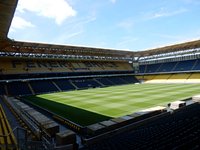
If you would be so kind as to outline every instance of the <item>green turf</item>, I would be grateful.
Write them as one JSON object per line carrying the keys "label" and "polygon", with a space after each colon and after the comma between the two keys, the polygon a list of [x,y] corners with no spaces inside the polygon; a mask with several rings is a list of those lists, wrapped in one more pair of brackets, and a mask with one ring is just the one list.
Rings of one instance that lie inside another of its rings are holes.
{"label": "green turf", "polygon": [[195,95],[200,93],[200,84],[130,84],[132,85],[115,86],[111,87],[91,89],[74,91],[38,95],[36,96],[26,97],[29,101],[37,105],[39,105],[64,117],[67,118],[76,123],[84,126],[104,120],[129,114],[144,109],[156,106],[162,106],[172,101],[179,100]]}

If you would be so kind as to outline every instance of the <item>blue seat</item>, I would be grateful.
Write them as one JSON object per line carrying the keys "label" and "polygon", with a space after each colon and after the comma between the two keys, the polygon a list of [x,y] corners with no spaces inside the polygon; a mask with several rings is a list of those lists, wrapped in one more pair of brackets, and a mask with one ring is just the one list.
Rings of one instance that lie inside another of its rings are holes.
{"label": "blue seat", "polygon": [[32,93],[27,83],[28,82],[21,82],[17,81],[19,82],[11,82],[7,84],[8,94],[13,96],[24,95],[31,95]]}
{"label": "blue seat", "polygon": [[158,118],[147,123],[134,128],[134,130],[126,132],[120,134],[116,134],[92,144],[87,145],[86,147],[82,148],[82,150],[87,150],[85,149],[92,150],[111,149],[115,150],[122,149],[139,149],[137,150],[144,149],[152,149],[150,150],[159,149],[182,149],[186,148],[191,149],[195,149],[199,148],[200,142],[199,144],[200,134],[200,117],[199,119],[200,111],[200,104],[192,104],[192,105],[182,108],[179,110],[174,112],[173,114],[169,114]]}

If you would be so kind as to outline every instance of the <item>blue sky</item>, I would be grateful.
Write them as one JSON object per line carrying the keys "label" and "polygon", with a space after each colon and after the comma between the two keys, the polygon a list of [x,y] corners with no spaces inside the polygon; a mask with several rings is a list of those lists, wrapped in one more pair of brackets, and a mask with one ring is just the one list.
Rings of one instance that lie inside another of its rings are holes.
{"label": "blue sky", "polygon": [[93,47],[108,48],[123,50],[131,50],[136,51],[149,49],[177,43],[200,39],[200,0],[19,0],[18,5],[9,33],[9,38],[22,41],[28,41],[67,45],[73,45]]}

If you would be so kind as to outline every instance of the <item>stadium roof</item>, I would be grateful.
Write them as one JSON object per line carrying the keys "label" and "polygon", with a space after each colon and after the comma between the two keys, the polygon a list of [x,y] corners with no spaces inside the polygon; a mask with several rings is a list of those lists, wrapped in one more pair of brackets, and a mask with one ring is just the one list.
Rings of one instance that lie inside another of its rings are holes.
{"label": "stadium roof", "polygon": [[154,55],[173,52],[181,51],[190,49],[199,48],[200,46],[200,40],[193,41],[180,44],[173,45],[160,48],[150,49],[152,50],[138,51],[134,51],[114,50],[110,49],[94,48],[90,47],[72,46],[63,45],[49,44],[29,42],[23,42],[11,40],[7,37],[8,33],[11,23],[18,1],[19,0],[1,0],[0,3],[0,52],[2,52],[5,54],[11,54],[17,56],[14,54],[19,54],[19,53],[28,55],[35,54],[63,55],[89,56],[112,57],[117,57],[126,58],[141,57]]}
{"label": "stadium roof", "polygon": [[12,19],[14,15],[15,10],[18,2],[18,0],[1,0],[0,3],[0,40],[6,39],[7,37],[8,32],[11,24]]}
{"label": "stadium roof", "polygon": [[151,49],[152,50],[141,51],[140,54],[142,56],[147,56],[159,54],[166,53],[181,51],[191,49],[199,48],[200,46],[200,40],[195,40],[197,41],[191,41],[183,43],[172,45],[159,48]]}
{"label": "stadium roof", "polygon": [[4,47],[1,48],[2,53],[3,52],[10,53],[22,53],[41,54],[45,54],[64,55],[75,55],[88,56],[92,56],[119,57],[133,57],[135,53],[135,52],[128,51],[124,51],[107,49],[98,48],[84,47],[73,46],[59,45],[50,44],[38,43],[24,42],[8,40],[6,41],[4,41]]}

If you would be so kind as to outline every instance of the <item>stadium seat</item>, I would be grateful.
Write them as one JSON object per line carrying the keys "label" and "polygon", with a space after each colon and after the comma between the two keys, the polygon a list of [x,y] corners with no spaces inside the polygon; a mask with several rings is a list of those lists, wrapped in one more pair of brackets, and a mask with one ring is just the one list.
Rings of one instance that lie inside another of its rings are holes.
{"label": "stadium seat", "polygon": [[200,83],[200,73],[191,73],[191,74],[187,80],[187,83]]}
{"label": "stadium seat", "polygon": [[35,81],[30,81],[30,84],[32,88],[36,94],[44,93],[53,92],[59,91],[59,89],[50,81],[52,80],[37,80]]}
{"label": "stadium seat", "polygon": [[155,75],[150,75],[153,76],[151,79],[147,79],[146,83],[166,83],[168,79],[171,75],[172,74],[159,74]]}
{"label": "stadium seat", "polygon": [[162,73],[179,72],[186,72],[194,70],[195,71],[200,70],[200,60],[198,59],[194,59],[192,60],[187,60],[179,61],[169,62],[153,64],[140,65],[139,68],[139,72],[142,73],[148,74],[151,73]]}
{"label": "stadium seat", "polygon": [[70,82],[68,79],[57,79],[52,81],[55,82],[56,85],[63,91],[65,91],[74,90],[75,88]]}
{"label": "stadium seat", "polygon": [[190,75],[191,74],[185,73],[179,73],[177,74],[173,74],[168,78],[167,82],[172,83],[185,83]]}
{"label": "stadium seat", "polygon": [[98,87],[102,87],[101,86],[99,83],[92,79],[74,79],[70,81],[79,89],[92,88]]}
{"label": "stadium seat", "polygon": [[193,68],[192,66],[192,70],[198,71],[199,69],[200,71],[200,59],[197,59],[199,60],[195,60],[197,61],[195,62]]}
{"label": "stadium seat", "polygon": [[29,87],[27,82],[21,82],[17,81],[19,82],[11,82],[7,84],[7,86],[8,94],[13,96],[26,95],[32,95],[32,93]]}
{"label": "stadium seat", "polygon": [[196,61],[197,60],[186,60],[184,61],[179,61],[173,71],[190,71],[194,65]]}
{"label": "stadium seat", "polygon": [[132,131],[121,134],[115,135],[99,141],[92,144],[89,144],[85,147],[81,150],[90,150],[113,149],[139,149],[164,149],[162,150],[169,149],[184,149],[186,148],[191,149],[200,147],[199,141],[200,135],[200,118],[198,117],[200,114],[200,104],[192,104],[192,106],[186,107],[170,115],[158,118],[156,120],[149,122],[145,125],[145,124],[138,127]]}
{"label": "stadium seat", "polygon": [[17,148],[17,143],[15,137],[8,121],[2,106],[0,104],[0,149],[6,150],[7,149],[13,150]]}
{"label": "stadium seat", "polygon": [[5,83],[0,83],[0,95],[5,95],[6,94],[5,89],[5,85],[4,87]]}

